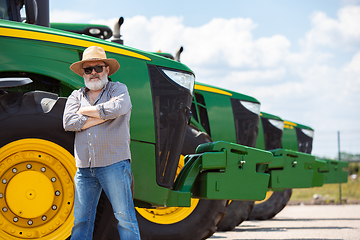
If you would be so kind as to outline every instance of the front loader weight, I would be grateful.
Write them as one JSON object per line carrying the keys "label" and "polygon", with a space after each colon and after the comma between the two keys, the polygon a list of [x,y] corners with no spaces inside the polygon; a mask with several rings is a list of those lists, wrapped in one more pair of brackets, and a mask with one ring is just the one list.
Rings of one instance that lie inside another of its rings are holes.
{"label": "front loader weight", "polygon": [[344,169],[348,168],[349,164],[348,162],[332,160],[326,160],[326,161],[329,171],[328,173],[325,173],[325,177],[324,184],[339,183],[346,183],[348,179],[348,174],[350,173],[346,170]]}
{"label": "front loader weight", "polygon": [[[327,160],[329,159],[323,160],[317,159],[315,163],[309,165],[313,170],[314,168],[314,176],[317,175],[319,179],[316,181],[314,177],[313,183],[313,187],[319,187],[323,185],[323,184],[342,183],[346,183],[348,179],[348,171],[345,169],[347,168],[349,164],[348,162],[333,160]],[[323,178],[322,182],[320,181],[321,177]]]}
{"label": "front loader weight", "polygon": [[314,170],[314,174],[312,182],[312,187],[319,187],[323,186],[325,179],[325,175],[329,170],[326,161],[316,159],[314,163],[307,164],[309,168]]}
{"label": "front loader weight", "polygon": [[271,150],[274,157],[272,163],[269,164],[268,167],[270,173],[270,177],[269,188],[275,190],[279,189],[304,188],[311,188],[314,174],[314,170],[309,167],[309,164],[315,163],[315,157],[311,155],[299,152],[282,149]]}
{"label": "front loader weight", "polygon": [[[175,183],[174,188],[179,191],[191,191],[193,198],[216,199],[247,200],[261,200],[265,198],[269,180],[269,174],[256,172],[259,164],[269,164],[272,160],[272,155],[270,152],[227,142],[219,141],[199,145],[197,149],[197,154],[189,155],[185,158],[186,163]],[[197,175],[195,179],[195,172]]]}

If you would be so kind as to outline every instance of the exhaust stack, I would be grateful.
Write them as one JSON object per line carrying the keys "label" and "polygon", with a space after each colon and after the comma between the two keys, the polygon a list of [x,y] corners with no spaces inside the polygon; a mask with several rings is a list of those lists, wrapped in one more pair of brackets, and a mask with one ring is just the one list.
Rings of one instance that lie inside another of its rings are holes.
{"label": "exhaust stack", "polygon": [[179,63],[180,61],[180,56],[183,51],[183,47],[181,46],[177,52],[174,60],[178,61]]}
{"label": "exhaust stack", "polygon": [[118,21],[115,23],[114,28],[113,35],[113,39],[110,41],[118,43],[123,45],[123,40],[121,39],[120,28],[124,21],[124,18],[122,17],[120,17]]}

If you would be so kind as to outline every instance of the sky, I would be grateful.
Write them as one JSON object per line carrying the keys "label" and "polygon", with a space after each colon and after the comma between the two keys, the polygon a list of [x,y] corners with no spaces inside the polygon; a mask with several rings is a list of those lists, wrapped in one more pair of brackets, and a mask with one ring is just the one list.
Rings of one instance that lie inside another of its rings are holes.
{"label": "sky", "polygon": [[111,28],[121,15],[125,20],[120,32],[125,45],[147,51],[160,51],[174,54],[182,45],[184,49],[180,60],[192,69],[196,76],[196,81],[235,91],[255,98],[261,102],[261,111],[278,116],[283,119],[312,127],[315,131],[312,154],[321,157],[337,159],[338,150],[353,154],[360,154],[360,0],[254,0],[250,1],[240,0],[205,1],[141,0],[126,1],[120,0],[109,0],[102,2],[91,0],[64,0],[60,1],[50,0],[50,21],[55,22],[91,23],[104,24]]}

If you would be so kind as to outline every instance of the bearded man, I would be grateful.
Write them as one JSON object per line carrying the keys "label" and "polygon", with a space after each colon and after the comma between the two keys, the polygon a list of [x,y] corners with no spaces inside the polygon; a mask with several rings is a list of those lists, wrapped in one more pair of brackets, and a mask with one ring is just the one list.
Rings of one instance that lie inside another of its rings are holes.
{"label": "bearded man", "polygon": [[128,240],[140,240],[140,235],[133,202],[131,189],[132,177],[131,171],[130,134],[129,124],[132,106],[128,90],[125,84],[109,81],[107,77],[118,71],[120,65],[116,59],[107,59],[105,51],[100,47],[92,46],[84,50],[82,60],[71,64],[70,69],[84,79],[85,87],[72,92],[67,101],[63,117],[63,124],[65,131],[75,131],[74,153],[77,170],[74,178],[75,186],[74,214],[75,218],[70,240],[83,240],[92,239],[97,206],[100,195],[103,189],[113,208],[115,217],[118,221],[118,229],[121,239]]}

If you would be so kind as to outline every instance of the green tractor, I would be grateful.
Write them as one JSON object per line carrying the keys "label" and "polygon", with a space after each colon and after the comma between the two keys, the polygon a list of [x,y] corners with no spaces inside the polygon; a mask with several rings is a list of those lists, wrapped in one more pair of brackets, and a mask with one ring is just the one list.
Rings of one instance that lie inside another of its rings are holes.
{"label": "green tractor", "polygon": [[[222,141],[212,142],[203,130],[206,125],[196,125],[202,129],[188,127],[194,88],[194,72],[184,64],[155,54],[122,45],[119,32],[113,42],[104,40],[109,36],[108,28],[99,26],[86,30],[97,38],[74,32],[59,30],[60,26],[49,27],[49,4],[47,0],[19,1],[0,0],[0,61],[0,175],[2,183],[0,190],[0,239],[12,240],[29,239],[66,239],[70,236],[73,223],[74,174],[76,170],[73,154],[74,134],[63,130],[62,115],[67,96],[74,90],[83,86],[83,79],[69,70],[70,64],[81,59],[84,48],[94,45],[104,48],[109,58],[116,58],[120,63],[121,69],[111,77],[113,81],[121,81],[127,85],[132,99],[131,137],[132,169],[134,176],[134,198],[142,239],[206,239],[214,233],[225,214],[228,200],[260,200],[265,197],[269,180],[269,174],[256,171],[260,165],[271,163],[273,157],[270,152]],[[93,239],[119,239],[114,223],[113,214],[107,198],[103,193],[98,206]],[[243,140],[255,143],[253,133],[256,129],[255,124],[253,129],[246,129],[249,139]],[[20,18],[20,11],[25,3],[26,19]],[[258,121],[258,114],[254,114],[249,122]],[[243,182],[233,186],[232,182]],[[185,138],[187,145],[183,148]]]}
{"label": "green tractor", "polygon": [[[208,85],[197,82],[194,89],[194,94],[192,108],[192,115],[191,124],[188,129],[188,131],[206,134],[211,141],[223,140],[254,148],[256,144],[258,129],[260,109],[260,103],[255,98],[242,94]],[[218,231],[224,231],[231,230],[245,220],[246,220],[254,205],[254,201],[233,200],[228,203],[226,216],[218,226]],[[187,141],[186,137],[183,148],[186,148]],[[257,164],[257,171],[260,171],[260,164]]]}
{"label": "green tractor", "polygon": [[[256,147],[261,149],[268,150],[278,149],[282,148],[311,154],[313,135],[314,132],[312,128],[281,119],[280,117],[262,112],[259,130],[260,129]],[[265,199],[261,201],[256,201],[253,209],[247,218],[250,220],[267,220],[272,218],[282,210],[288,203],[292,194],[292,189],[285,189],[278,191],[268,191]]]}
{"label": "green tractor", "polygon": [[312,148],[313,139],[314,135],[314,131],[311,127],[296,123],[292,121],[290,121],[284,120],[284,130],[282,140],[282,147],[290,150],[302,152],[306,153],[311,154]]}

